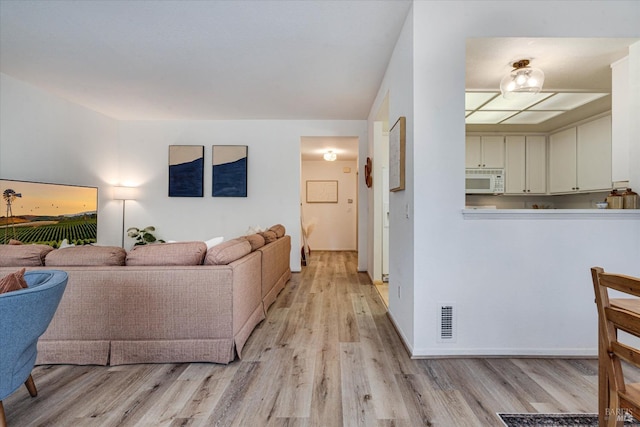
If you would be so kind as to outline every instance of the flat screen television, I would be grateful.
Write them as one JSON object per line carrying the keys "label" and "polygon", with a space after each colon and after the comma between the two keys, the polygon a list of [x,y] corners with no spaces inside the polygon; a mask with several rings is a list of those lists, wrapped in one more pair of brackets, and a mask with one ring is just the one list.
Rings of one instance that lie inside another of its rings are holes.
{"label": "flat screen television", "polygon": [[97,242],[97,216],[98,188],[94,187],[23,181],[0,179],[0,189],[3,206],[0,212],[0,244],[8,244],[11,239],[17,240],[23,243],[46,244],[57,248],[65,238],[69,244],[83,245]]}

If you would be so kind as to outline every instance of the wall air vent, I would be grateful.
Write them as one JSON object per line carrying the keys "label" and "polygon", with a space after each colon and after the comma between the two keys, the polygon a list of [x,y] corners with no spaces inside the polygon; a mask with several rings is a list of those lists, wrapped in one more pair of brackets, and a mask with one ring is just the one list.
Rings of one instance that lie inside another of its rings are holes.
{"label": "wall air vent", "polygon": [[438,315],[439,315],[438,329],[439,333],[439,337],[438,342],[442,343],[449,342],[456,342],[455,313],[455,305],[452,303],[441,303]]}

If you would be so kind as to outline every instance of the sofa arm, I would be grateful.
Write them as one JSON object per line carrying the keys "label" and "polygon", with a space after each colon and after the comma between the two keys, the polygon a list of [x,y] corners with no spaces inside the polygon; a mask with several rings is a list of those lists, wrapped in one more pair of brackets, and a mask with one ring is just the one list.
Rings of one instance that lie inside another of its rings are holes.
{"label": "sofa arm", "polygon": [[264,311],[262,306],[261,285],[261,266],[262,258],[260,253],[256,251],[230,264],[234,271],[233,278],[233,334],[235,339],[236,350],[240,358],[243,346],[256,325],[265,318]]}

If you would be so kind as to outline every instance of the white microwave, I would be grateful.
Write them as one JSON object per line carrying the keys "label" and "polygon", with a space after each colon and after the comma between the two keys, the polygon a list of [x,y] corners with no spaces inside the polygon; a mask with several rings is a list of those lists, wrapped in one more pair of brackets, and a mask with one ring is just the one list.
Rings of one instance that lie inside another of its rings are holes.
{"label": "white microwave", "polygon": [[500,194],[504,193],[505,187],[504,169],[466,169],[465,182],[465,186],[466,194]]}

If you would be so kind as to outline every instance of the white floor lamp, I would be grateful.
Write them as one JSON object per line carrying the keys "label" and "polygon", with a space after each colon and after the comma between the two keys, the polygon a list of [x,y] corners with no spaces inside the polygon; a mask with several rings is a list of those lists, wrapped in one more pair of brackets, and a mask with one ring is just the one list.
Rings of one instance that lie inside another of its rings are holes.
{"label": "white floor lamp", "polygon": [[124,249],[125,222],[125,208],[127,200],[135,200],[136,192],[136,187],[116,186],[113,189],[113,199],[118,200],[122,200],[122,241],[121,245]]}

